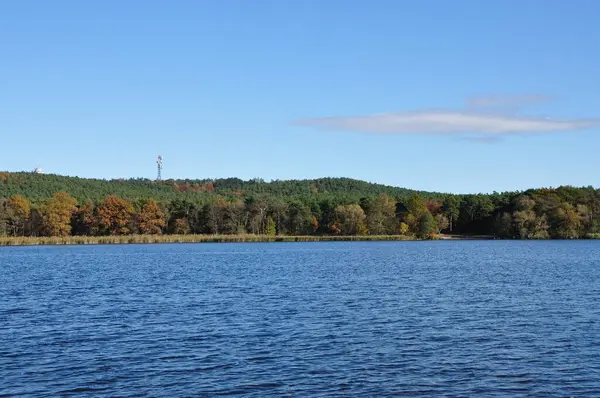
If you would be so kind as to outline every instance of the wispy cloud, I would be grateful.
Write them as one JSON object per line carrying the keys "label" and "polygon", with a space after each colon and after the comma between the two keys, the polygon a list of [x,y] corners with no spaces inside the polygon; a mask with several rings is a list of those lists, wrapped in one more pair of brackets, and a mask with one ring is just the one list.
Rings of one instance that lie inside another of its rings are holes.
{"label": "wispy cloud", "polygon": [[540,103],[552,101],[553,97],[546,95],[539,94],[521,95],[499,95],[484,95],[472,96],[466,100],[466,104],[468,107],[477,108],[502,107],[515,107],[527,104]]}
{"label": "wispy cloud", "polygon": [[[387,134],[442,134],[469,135],[465,139],[476,142],[495,142],[502,136],[513,134],[532,134],[573,131],[600,126],[600,118],[578,119],[554,119],[546,117],[531,117],[488,111],[484,112],[472,110],[421,110],[417,111],[387,113],[358,116],[348,116],[313,118],[297,121],[294,125],[305,126],[310,126],[318,129]],[[515,97],[481,98],[475,102],[482,106],[486,104],[515,103],[535,102],[550,99],[545,96],[521,96]]]}
{"label": "wispy cloud", "polygon": [[485,144],[492,144],[501,141],[501,138],[497,136],[488,136],[480,137],[477,136],[473,137],[465,137],[461,138],[462,140],[474,143]]}

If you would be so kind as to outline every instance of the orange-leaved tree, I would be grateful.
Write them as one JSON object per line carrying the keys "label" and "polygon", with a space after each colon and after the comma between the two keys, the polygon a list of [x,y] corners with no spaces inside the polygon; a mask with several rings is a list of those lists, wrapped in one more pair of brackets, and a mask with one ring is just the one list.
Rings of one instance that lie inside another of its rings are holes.
{"label": "orange-leaved tree", "polygon": [[137,215],[138,226],[141,234],[161,234],[166,225],[166,216],[163,210],[155,200],[151,199],[146,201]]}
{"label": "orange-leaved tree", "polygon": [[58,192],[40,208],[40,213],[42,217],[42,229],[43,233],[49,236],[67,236],[71,234],[71,224],[72,218],[77,208],[77,200],[65,192]]}
{"label": "orange-leaved tree", "polygon": [[131,233],[131,228],[133,209],[133,205],[128,201],[120,198],[114,195],[110,195],[105,198],[98,206],[96,210],[96,221],[101,233],[112,235],[121,235]]}
{"label": "orange-leaved tree", "polygon": [[8,213],[8,220],[11,227],[14,236],[19,235],[24,235],[26,226],[31,213],[31,205],[29,201],[20,195],[15,195],[10,198],[7,204]]}

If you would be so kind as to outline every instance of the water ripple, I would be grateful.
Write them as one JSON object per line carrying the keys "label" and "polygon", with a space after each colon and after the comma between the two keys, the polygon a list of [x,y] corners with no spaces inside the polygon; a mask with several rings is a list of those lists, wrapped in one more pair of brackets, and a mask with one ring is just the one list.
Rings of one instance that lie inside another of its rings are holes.
{"label": "water ripple", "polygon": [[397,396],[461,397],[466,396],[600,396],[600,245],[596,242],[472,242],[343,242],[283,244],[229,244],[0,248],[0,396],[202,396],[296,397]]}

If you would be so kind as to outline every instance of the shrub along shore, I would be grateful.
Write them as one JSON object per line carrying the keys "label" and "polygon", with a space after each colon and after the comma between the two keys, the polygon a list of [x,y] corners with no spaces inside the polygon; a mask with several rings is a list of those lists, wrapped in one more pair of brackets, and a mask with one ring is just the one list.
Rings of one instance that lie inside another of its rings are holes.
{"label": "shrub along shore", "polygon": [[104,236],[76,236],[54,237],[0,237],[0,246],[25,246],[48,245],[94,245],[117,244],[148,244],[171,243],[240,243],[263,242],[310,242],[333,241],[399,241],[416,240],[402,235],[386,235],[376,236],[372,235],[354,236],[286,236],[254,235],[249,234],[243,235],[212,235],[186,234],[184,235],[126,235]]}

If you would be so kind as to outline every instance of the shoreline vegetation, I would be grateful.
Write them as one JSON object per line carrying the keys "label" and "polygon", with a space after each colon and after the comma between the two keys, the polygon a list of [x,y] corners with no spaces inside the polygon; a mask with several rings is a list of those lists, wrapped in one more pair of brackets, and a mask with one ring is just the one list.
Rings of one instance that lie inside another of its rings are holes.
{"label": "shoreline vegetation", "polygon": [[[66,245],[104,245],[149,244],[210,243],[270,243],[283,242],[287,243],[300,242],[379,242],[404,241],[449,240],[453,241],[460,240],[518,240],[501,238],[491,235],[456,235],[442,234],[423,239],[401,235],[363,235],[345,236],[327,235],[323,236],[313,235],[291,236],[253,235],[248,234],[240,235],[211,235],[188,234],[184,235],[129,235],[95,236],[32,237],[12,237],[8,236],[0,237],[0,247],[13,246],[43,246]],[[600,239],[600,236],[590,236],[586,239]]]}
{"label": "shoreline vegetation", "polygon": [[400,235],[386,235],[380,236],[368,235],[346,236],[317,236],[313,235],[295,236],[245,235],[201,235],[187,234],[185,235],[125,235],[103,236],[76,236],[54,237],[0,237],[0,246],[27,246],[50,245],[92,245],[125,244],[150,244],[173,243],[241,243],[296,242],[321,242],[344,241],[414,241],[418,239]]}
{"label": "shoreline vegetation", "polygon": [[470,239],[600,239],[600,188],[566,186],[487,194],[452,194],[418,191],[345,178],[325,178],[308,180],[266,181],[259,179],[245,181],[237,178],[194,180],[164,180],[132,179],[104,180],[22,172],[0,172],[0,238],[5,245],[26,244],[71,244],[178,242],[231,242],[387,240]]}

